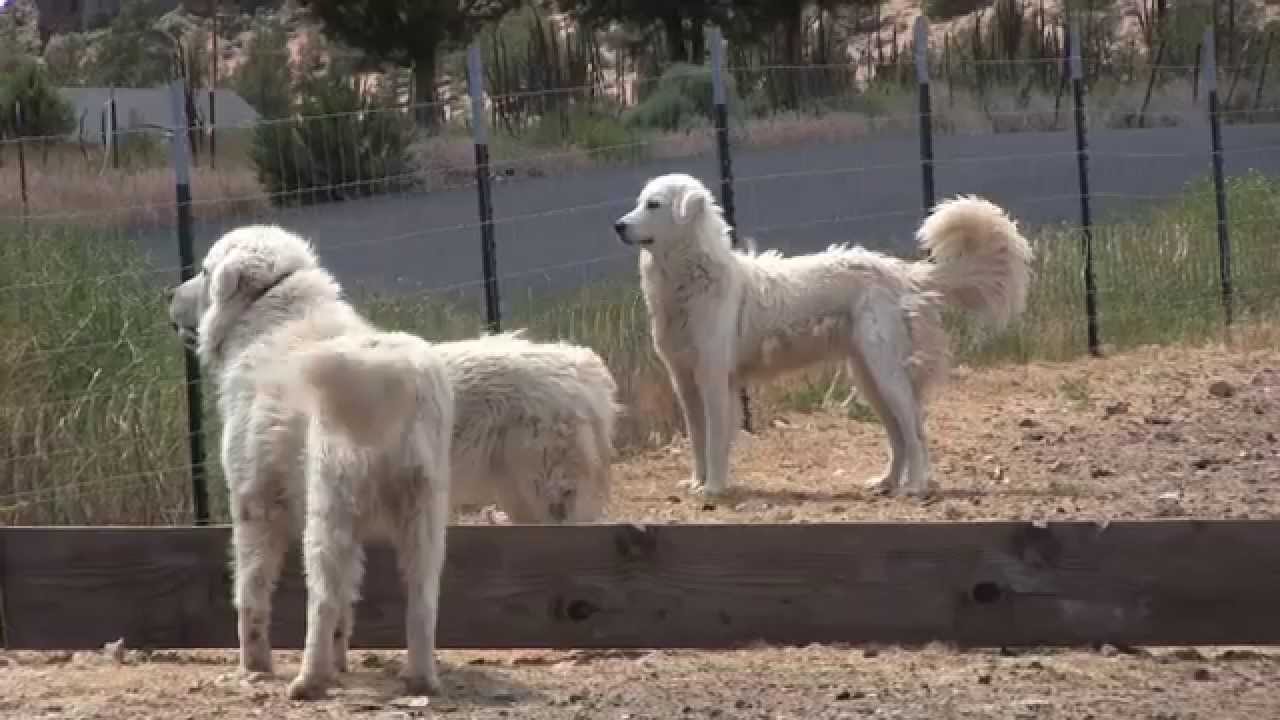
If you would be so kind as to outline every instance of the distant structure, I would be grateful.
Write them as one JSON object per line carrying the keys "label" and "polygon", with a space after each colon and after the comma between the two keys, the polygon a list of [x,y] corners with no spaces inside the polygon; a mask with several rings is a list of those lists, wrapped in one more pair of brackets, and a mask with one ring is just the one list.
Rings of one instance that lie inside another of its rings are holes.
{"label": "distant structure", "polygon": [[[168,127],[173,124],[169,88],[164,86],[153,88],[115,88],[117,128],[122,132],[148,127]],[[71,136],[83,138],[87,142],[101,143],[111,89],[106,87],[62,87],[58,93],[73,106],[77,126]],[[217,117],[216,128],[250,128],[259,118],[259,114],[238,93],[226,88],[220,88],[215,91]],[[209,115],[209,98],[207,89],[202,88],[195,93],[193,99],[201,121],[207,122]]]}

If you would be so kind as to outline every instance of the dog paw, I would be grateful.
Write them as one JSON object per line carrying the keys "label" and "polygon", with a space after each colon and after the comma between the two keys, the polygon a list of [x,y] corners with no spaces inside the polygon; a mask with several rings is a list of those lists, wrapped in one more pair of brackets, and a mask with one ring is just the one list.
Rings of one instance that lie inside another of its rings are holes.
{"label": "dog paw", "polygon": [[888,495],[894,493],[896,489],[895,484],[891,482],[887,476],[878,476],[869,479],[864,482],[864,488],[869,492],[876,495]]}
{"label": "dog paw", "polygon": [[437,695],[441,689],[441,684],[437,673],[431,672],[403,673],[400,678],[408,695],[428,696]]}
{"label": "dog paw", "polygon": [[924,500],[930,499],[933,495],[932,489],[927,486],[904,486],[897,489],[894,495],[898,497],[909,498]]}
{"label": "dog paw", "polygon": [[695,475],[679,482],[678,486],[686,490],[696,491],[704,485]]}
{"label": "dog paw", "polygon": [[724,487],[714,487],[706,484],[702,484],[695,487],[691,488],[691,494],[699,497],[708,498],[713,498],[723,496],[726,491]]}
{"label": "dog paw", "polygon": [[290,684],[288,688],[288,698],[296,701],[310,701],[324,699],[329,684],[328,679],[319,677],[300,674]]}

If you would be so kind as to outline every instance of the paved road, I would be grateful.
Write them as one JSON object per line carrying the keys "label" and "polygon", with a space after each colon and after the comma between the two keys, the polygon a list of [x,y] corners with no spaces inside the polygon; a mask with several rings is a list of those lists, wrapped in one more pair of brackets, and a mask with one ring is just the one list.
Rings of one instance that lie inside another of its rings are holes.
{"label": "paved road", "polygon": [[[754,235],[762,247],[776,247],[787,253],[813,251],[834,242],[860,242],[870,247],[906,251],[922,210],[917,138],[900,135],[853,143],[735,152],[738,219],[743,232]],[[714,155],[548,178],[520,179],[496,184],[494,197],[499,269],[506,303],[616,273],[635,273],[635,254],[615,241],[611,222],[629,207],[644,181],[655,174],[678,170],[697,174],[710,184],[718,179]],[[474,189],[386,197],[282,212],[272,218],[312,238],[340,279],[349,285],[395,292],[449,291],[451,295],[479,298],[480,262]],[[1077,220],[1079,211],[1073,133],[1051,132],[939,137],[936,141],[938,194],[979,193],[1009,208],[1024,225]],[[1173,194],[1210,170],[1207,125],[1164,129],[1103,131],[1092,134],[1092,183],[1097,217],[1133,209]],[[1225,127],[1226,164],[1229,175],[1255,169],[1280,177],[1280,125]],[[171,265],[176,254],[171,231],[144,240],[156,257]],[[197,257],[227,225],[206,224],[197,228]]]}

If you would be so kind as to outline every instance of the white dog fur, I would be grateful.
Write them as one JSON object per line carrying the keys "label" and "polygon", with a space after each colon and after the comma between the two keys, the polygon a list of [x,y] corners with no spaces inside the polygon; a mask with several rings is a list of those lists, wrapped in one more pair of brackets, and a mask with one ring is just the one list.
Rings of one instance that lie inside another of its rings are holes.
{"label": "white dog fur", "polygon": [[726,490],[735,413],[733,399],[744,382],[766,379],[829,359],[845,359],[858,387],[882,420],[891,455],[885,471],[867,484],[877,491],[920,495],[930,492],[930,473],[923,423],[927,393],[945,377],[949,353],[941,315],[947,306],[977,313],[998,329],[1023,312],[1031,275],[1032,249],[1000,207],[977,197],[960,197],[939,203],[917,232],[918,242],[932,256],[930,261],[909,262],[858,247],[834,246],[823,252],[793,257],[732,251],[723,214],[704,184],[687,174],[670,174],[651,179],[640,193],[636,207],[618,220],[614,227],[623,243],[640,247],[640,273],[655,349],[667,369],[683,412],[695,456],[693,475],[685,484],[701,494],[717,494]]}
{"label": "white dog fur", "polygon": [[[608,496],[616,386],[602,360],[589,349],[557,343],[534,343],[512,334],[431,345],[403,333],[379,333],[343,299],[341,287],[323,267],[308,242],[276,226],[246,226],[227,233],[208,251],[202,272],[175,290],[169,311],[176,330],[191,344],[216,385],[223,426],[222,460],[231,498],[236,578],[234,601],[238,610],[242,671],[271,671],[270,601],[289,541],[303,532],[305,509],[311,506],[306,477],[325,461],[365,470],[349,476],[351,481],[419,468],[452,477],[448,503],[497,501],[518,522],[579,522],[599,517]],[[427,443],[418,436],[427,426],[452,428],[447,458],[422,459]],[[331,665],[343,670],[354,615],[349,602],[343,608]],[[441,366],[447,385],[430,403],[408,383],[435,385],[427,367]],[[428,657],[407,667],[410,684],[420,689],[434,685]],[[421,498],[414,516],[434,528],[442,508]],[[348,443],[365,453],[319,453],[326,443]],[[416,507],[405,498],[386,497],[384,509]],[[299,677],[298,694],[309,695],[313,686]],[[359,586],[359,562],[347,586]],[[315,665],[312,671],[318,679],[325,665]]]}
{"label": "white dog fur", "polygon": [[343,670],[363,568],[363,542],[385,539],[395,546],[407,588],[406,631],[408,654],[404,677],[410,693],[434,692],[440,688],[433,655],[440,578],[444,560],[450,477],[449,454],[454,415],[453,389],[442,361],[427,342],[403,333],[377,333],[342,300],[338,284],[322,269],[308,244],[278,230],[250,226],[225,234],[207,253],[201,273],[176,289],[169,313],[182,335],[197,339],[197,355],[214,377],[223,424],[222,461],[230,494],[242,668],[247,672],[270,671],[270,599],[289,541],[301,531],[307,592],[307,631],[301,671],[288,690],[295,700],[321,697],[337,672]]}

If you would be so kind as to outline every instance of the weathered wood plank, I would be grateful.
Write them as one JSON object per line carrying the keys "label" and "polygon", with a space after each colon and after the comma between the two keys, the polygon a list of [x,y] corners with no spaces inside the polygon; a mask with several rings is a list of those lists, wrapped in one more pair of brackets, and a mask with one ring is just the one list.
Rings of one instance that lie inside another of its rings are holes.
{"label": "weathered wood plank", "polygon": [[[1280,521],[1153,521],[1109,524],[949,523],[858,524],[451,527],[440,627],[441,647],[733,647],[757,641],[782,644],[949,641],[965,646],[1114,644],[1280,644]],[[130,647],[234,647],[236,642],[227,568],[228,527],[205,528],[0,528],[0,556],[8,648],[89,649],[123,636]],[[390,551],[372,546],[353,646],[403,647],[403,596]],[[277,648],[301,647],[305,591],[294,556],[275,596],[273,642]]]}

